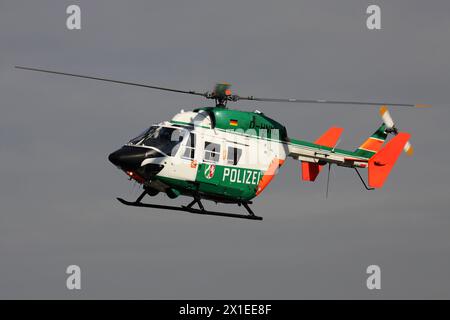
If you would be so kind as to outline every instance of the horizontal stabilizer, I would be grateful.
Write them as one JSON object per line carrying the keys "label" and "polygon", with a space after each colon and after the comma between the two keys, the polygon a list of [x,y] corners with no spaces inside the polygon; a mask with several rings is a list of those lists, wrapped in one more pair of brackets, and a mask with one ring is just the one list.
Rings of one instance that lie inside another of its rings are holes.
{"label": "horizontal stabilizer", "polygon": [[344,129],[343,128],[335,127],[331,127],[319,138],[315,141],[316,144],[328,147],[335,147]]}
{"label": "horizontal stabilizer", "polygon": [[410,133],[399,133],[390,141],[379,151],[369,160],[368,177],[369,186],[373,188],[381,188],[389,175],[398,158],[402,152],[405,145],[410,138]]}
{"label": "horizontal stabilizer", "polygon": [[[341,135],[344,129],[336,127],[332,127],[327,130],[324,134],[315,141],[315,144],[328,147],[335,147],[338,142]],[[302,161],[302,179],[305,181],[315,181],[323,166],[318,164],[319,163],[314,163]]]}

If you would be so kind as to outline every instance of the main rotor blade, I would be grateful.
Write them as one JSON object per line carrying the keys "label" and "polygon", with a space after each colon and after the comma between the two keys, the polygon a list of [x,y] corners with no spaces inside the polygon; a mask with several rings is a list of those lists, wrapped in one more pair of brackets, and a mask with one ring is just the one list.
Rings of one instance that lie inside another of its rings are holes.
{"label": "main rotor blade", "polygon": [[377,106],[384,105],[406,107],[428,107],[428,105],[418,104],[389,103],[383,102],[375,102],[353,101],[326,100],[317,99],[319,100],[307,99],[300,99],[292,98],[294,99],[271,98],[261,98],[250,96],[246,97],[236,96],[236,100],[247,100],[267,102],[277,102],[300,103],[323,104],[329,104],[352,105],[362,105]]}
{"label": "main rotor blade", "polygon": [[181,93],[195,95],[199,96],[208,97],[208,93],[201,93],[194,91],[190,91],[180,90],[169,88],[149,85],[131,82],[122,81],[104,78],[89,76],[62,72],[33,68],[29,67],[15,66],[15,68],[25,70],[35,71],[54,74],[82,78],[102,81],[115,83],[142,87],[165,91]]}
{"label": "main rotor blade", "polygon": [[[277,102],[300,103],[325,104],[357,105],[377,105],[375,106],[384,105],[408,107],[429,107],[429,105],[421,104],[404,104],[380,102],[345,101],[333,100],[292,99],[268,98],[260,98],[252,96],[244,97],[236,95],[231,95],[226,99],[232,101],[245,100],[249,100],[265,102]],[[135,86],[159,90],[201,96],[210,99],[216,99],[217,97],[213,93],[207,92],[201,92],[182,90],[144,84],[110,79],[62,72],[21,66],[15,66],[15,68],[25,70],[41,72],[53,74],[62,75],[81,78],[101,81],[114,83]]]}

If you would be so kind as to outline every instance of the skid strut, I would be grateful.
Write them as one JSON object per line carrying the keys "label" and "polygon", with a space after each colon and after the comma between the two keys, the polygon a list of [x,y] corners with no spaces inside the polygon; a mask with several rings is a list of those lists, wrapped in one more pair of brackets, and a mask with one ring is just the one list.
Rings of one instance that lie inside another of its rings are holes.
{"label": "skid strut", "polygon": [[[154,204],[149,204],[141,202],[147,192],[144,190],[138,198],[133,202],[127,201],[121,198],[116,199],[123,204],[128,206],[143,207],[161,209],[165,210],[182,211],[197,214],[228,217],[234,218],[254,220],[263,220],[263,218],[259,216],[256,216],[249,206],[247,202],[237,203],[240,207],[241,203],[248,212],[248,214],[239,214],[222,212],[210,211],[205,209],[199,197],[195,197],[188,205],[179,207]],[[200,209],[192,208],[196,203]]]}
{"label": "skid strut", "polygon": [[244,203],[246,202],[242,203],[245,209],[248,211],[249,215],[254,216],[255,216],[254,212],[252,211],[248,204],[249,203]]}
{"label": "skid strut", "polygon": [[141,194],[135,201],[135,203],[140,203],[141,201],[147,193],[147,192],[145,189]]}
{"label": "skid strut", "polygon": [[200,210],[205,211],[205,209],[200,199],[201,198],[195,197],[194,197],[193,201],[192,201],[186,206],[181,206],[184,208],[188,209],[192,209],[192,206],[197,203],[200,209]]}

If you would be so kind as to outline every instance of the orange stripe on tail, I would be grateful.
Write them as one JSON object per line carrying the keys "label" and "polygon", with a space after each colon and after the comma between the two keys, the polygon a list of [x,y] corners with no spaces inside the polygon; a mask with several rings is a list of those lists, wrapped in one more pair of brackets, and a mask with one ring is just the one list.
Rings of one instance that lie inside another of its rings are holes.
{"label": "orange stripe on tail", "polygon": [[372,137],[370,137],[358,148],[361,149],[369,151],[376,152],[380,150],[384,142],[384,140],[377,139]]}

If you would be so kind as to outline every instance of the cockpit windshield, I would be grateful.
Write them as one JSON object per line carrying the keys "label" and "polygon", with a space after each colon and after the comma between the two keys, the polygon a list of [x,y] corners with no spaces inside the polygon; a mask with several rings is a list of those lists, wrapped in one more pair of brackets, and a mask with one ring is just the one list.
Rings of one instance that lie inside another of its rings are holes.
{"label": "cockpit windshield", "polygon": [[150,146],[155,148],[163,152],[168,155],[173,156],[175,155],[184,136],[184,131],[180,129],[160,126],[151,126],[150,128],[134,139],[130,140],[130,144]]}

